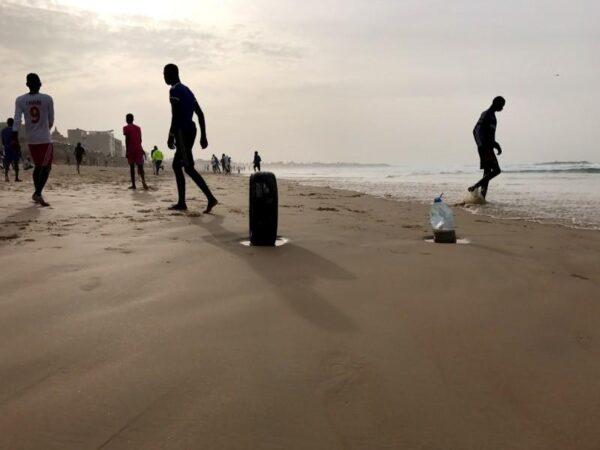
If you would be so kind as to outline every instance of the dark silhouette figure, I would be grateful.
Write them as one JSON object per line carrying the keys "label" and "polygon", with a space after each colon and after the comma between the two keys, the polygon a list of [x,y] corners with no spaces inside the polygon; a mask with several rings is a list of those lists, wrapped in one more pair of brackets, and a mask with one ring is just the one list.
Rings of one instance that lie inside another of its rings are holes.
{"label": "dark silhouette figure", "polygon": [[213,173],[220,173],[221,171],[219,161],[219,159],[213,153],[211,160],[212,165],[212,169]]}
{"label": "dark silhouette figure", "polygon": [[84,147],[78,142],[74,150],[74,153],[76,161],[76,165],[77,173],[80,174],[80,167],[82,163],[84,153],[85,154],[86,153]]}
{"label": "dark silhouette figure", "polygon": [[148,190],[149,189],[145,181],[144,164],[145,154],[142,147],[142,133],[141,128],[134,124],[134,115],[130,113],[126,115],[126,121],[127,125],[123,127],[123,133],[125,137],[126,145],[126,155],[130,168],[131,185],[129,189],[136,190],[135,170],[135,166],[137,166],[139,175],[142,181],[143,189]]}
{"label": "dark silhouette figure", "polygon": [[175,210],[187,210],[185,194],[185,182],[184,171],[193,180],[206,196],[208,203],[204,213],[209,213],[218,203],[204,180],[194,167],[194,160],[192,150],[197,133],[196,125],[193,120],[193,113],[197,115],[200,128],[200,144],[202,149],[207,148],[208,144],[206,133],[206,127],[204,115],[192,91],[180,82],[178,66],[169,63],[164,69],[164,81],[171,86],[170,93],[170,101],[172,109],[172,118],[167,145],[171,149],[176,149],[172,165],[176,179],[178,194],[178,202],[169,208]]}
{"label": "dark silhouette figure", "polygon": [[39,92],[42,86],[40,78],[36,73],[29,73],[26,78],[26,84],[30,92],[17,98],[15,104],[15,115],[13,127],[13,143],[12,148],[20,151],[18,139],[18,130],[22,117],[24,118],[29,151],[34,164],[33,179],[35,189],[31,199],[42,206],[49,206],[41,194],[50,175],[53,158],[53,147],[50,132],[54,124],[54,111],[53,100],[51,96]]}
{"label": "dark silhouette figure", "polygon": [[1,132],[1,137],[4,154],[3,161],[3,165],[5,177],[5,181],[10,181],[9,174],[10,167],[12,166],[15,172],[15,182],[22,182],[19,178],[19,162],[21,158],[21,151],[13,146],[13,128],[14,122],[13,118],[7,118],[7,125]]}
{"label": "dark silhouette figure", "polygon": [[487,194],[489,182],[495,177],[499,175],[501,171],[494,149],[497,149],[497,154],[501,156],[502,150],[500,145],[495,139],[497,121],[495,113],[503,110],[506,102],[503,97],[498,96],[494,99],[490,108],[482,113],[473,131],[474,137],[477,144],[480,161],[480,168],[484,171],[484,175],[482,179],[468,189],[471,193],[480,186],[482,195],[485,198]]}
{"label": "dark silhouette figure", "polygon": [[260,166],[261,162],[261,158],[258,153],[258,151],[255,151],[254,154],[253,165],[255,173],[257,171],[259,171],[260,173],[261,168]]}
{"label": "dark silhouette figure", "polygon": [[228,170],[227,169],[227,158],[225,154],[223,153],[220,161],[221,161],[222,172],[225,174],[227,174]]}

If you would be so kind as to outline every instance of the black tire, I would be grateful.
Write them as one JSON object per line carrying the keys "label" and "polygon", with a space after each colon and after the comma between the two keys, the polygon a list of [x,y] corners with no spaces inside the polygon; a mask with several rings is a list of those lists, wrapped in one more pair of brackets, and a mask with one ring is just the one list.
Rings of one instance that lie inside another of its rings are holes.
{"label": "black tire", "polygon": [[276,178],[274,174],[269,172],[260,172],[250,175],[249,204],[249,221],[250,241],[252,245],[263,246],[274,246],[277,238],[278,218],[278,194]]}

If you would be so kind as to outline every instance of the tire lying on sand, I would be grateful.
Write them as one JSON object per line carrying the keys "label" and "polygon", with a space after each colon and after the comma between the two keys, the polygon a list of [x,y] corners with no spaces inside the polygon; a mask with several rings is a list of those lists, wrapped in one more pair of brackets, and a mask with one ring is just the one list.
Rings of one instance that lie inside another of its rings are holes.
{"label": "tire lying on sand", "polygon": [[259,172],[251,175],[250,179],[249,200],[249,223],[250,239],[251,245],[262,246],[274,246],[277,238],[278,220],[278,194],[276,178],[274,174],[269,172]]}

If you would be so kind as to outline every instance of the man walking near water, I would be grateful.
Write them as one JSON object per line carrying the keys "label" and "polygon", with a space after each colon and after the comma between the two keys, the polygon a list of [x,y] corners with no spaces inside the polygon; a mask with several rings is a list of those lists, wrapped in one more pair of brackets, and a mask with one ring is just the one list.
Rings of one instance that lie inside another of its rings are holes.
{"label": "man walking near water", "polygon": [[477,145],[480,158],[480,169],[484,170],[484,177],[478,182],[467,189],[471,192],[481,186],[481,194],[485,199],[488,189],[489,181],[500,174],[501,170],[496,156],[493,149],[497,149],[497,154],[501,156],[502,150],[499,143],[495,141],[495,136],[497,124],[495,113],[503,110],[506,102],[503,97],[498,96],[494,99],[490,108],[482,113],[473,131],[474,137]]}
{"label": "man walking near water", "polygon": [[202,149],[207,148],[208,144],[206,134],[206,128],[204,115],[192,91],[180,82],[178,66],[169,63],[164,69],[164,81],[171,86],[170,93],[170,100],[172,111],[172,117],[167,146],[171,149],[176,149],[172,165],[176,179],[178,194],[178,201],[168,209],[175,210],[187,210],[185,194],[185,182],[184,171],[195,182],[205,195],[208,203],[204,213],[209,213],[219,203],[211,192],[203,178],[195,169],[192,150],[197,133],[196,125],[193,120],[193,114],[196,113],[200,127],[200,144]]}
{"label": "man walking near water", "polygon": [[39,75],[31,73],[26,76],[26,84],[30,92],[17,98],[15,104],[15,113],[13,127],[13,149],[20,151],[18,140],[18,128],[24,115],[26,135],[29,151],[34,164],[33,179],[35,190],[32,196],[33,201],[45,207],[50,205],[43,198],[42,193],[50,174],[53,158],[53,146],[50,131],[54,124],[54,111],[53,100],[51,96],[39,92],[42,85]]}
{"label": "man walking near water", "polygon": [[261,158],[258,153],[258,151],[255,151],[254,153],[253,166],[254,172],[259,171],[260,173],[261,169],[261,165],[260,167],[261,162]]}

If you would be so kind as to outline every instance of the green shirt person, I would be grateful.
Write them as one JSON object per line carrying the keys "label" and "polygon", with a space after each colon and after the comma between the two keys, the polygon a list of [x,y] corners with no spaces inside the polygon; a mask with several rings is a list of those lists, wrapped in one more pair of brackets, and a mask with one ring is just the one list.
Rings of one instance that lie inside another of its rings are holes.
{"label": "green shirt person", "polygon": [[151,152],[151,160],[153,161],[154,167],[154,174],[158,176],[160,169],[164,170],[163,166],[162,168],[162,163],[164,158],[163,154],[157,147],[155,145]]}

